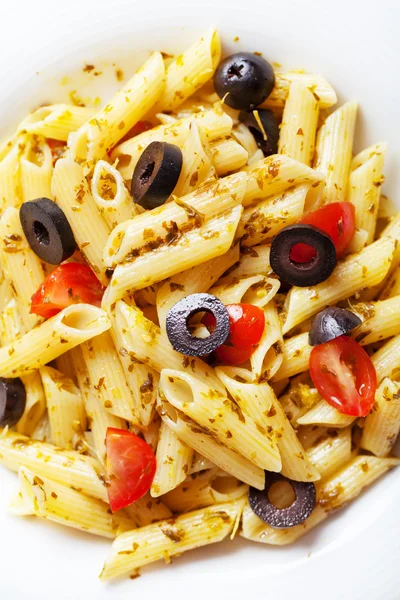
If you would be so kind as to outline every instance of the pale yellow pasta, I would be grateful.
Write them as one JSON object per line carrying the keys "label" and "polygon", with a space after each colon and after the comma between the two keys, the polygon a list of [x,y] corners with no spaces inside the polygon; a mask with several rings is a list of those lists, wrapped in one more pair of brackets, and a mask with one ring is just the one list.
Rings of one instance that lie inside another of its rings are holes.
{"label": "pale yellow pasta", "polygon": [[18,208],[22,202],[22,196],[20,182],[20,163],[19,159],[24,147],[24,137],[22,136],[8,143],[0,156],[0,180],[1,184],[0,197],[0,214],[8,207],[14,207]]}
{"label": "pale yellow pasta", "polygon": [[77,244],[84,257],[102,283],[108,283],[101,260],[103,250],[107,242],[109,231],[100,213],[92,196],[81,166],[69,159],[59,159],[55,165],[52,181],[52,189],[54,200],[64,212],[71,226]]}
{"label": "pale yellow pasta", "polygon": [[131,572],[135,569],[155,561],[170,557],[191,549],[221,541],[231,533],[240,517],[243,509],[244,500],[240,499],[227,503],[219,504],[177,517],[173,524],[168,521],[163,521],[125,533],[117,537],[113,544],[111,551],[101,574],[101,579],[106,580]]}
{"label": "pale yellow pasta", "polygon": [[346,195],[351,162],[354,133],[357,113],[357,102],[348,102],[330,115],[323,124],[318,133],[316,145],[316,153],[314,161],[314,168],[323,173],[326,178],[326,183],[323,195],[325,204],[327,203],[346,200]]}
{"label": "pale yellow pasta", "polygon": [[280,130],[278,149],[279,154],[285,154],[298,161],[311,166],[314,152],[315,142],[319,113],[319,102],[316,97],[310,90],[308,86],[301,80],[297,80],[290,84],[288,96],[284,108]]}
{"label": "pale yellow pasta", "polygon": [[253,156],[257,154],[259,149],[256,142],[255,138],[248,127],[243,123],[239,123],[233,126],[232,135],[242,146],[246,151],[249,158],[253,158]]}
{"label": "pale yellow pasta", "polygon": [[25,330],[22,320],[18,304],[14,297],[12,298],[0,313],[0,335],[1,343],[4,347],[22,336]]}
{"label": "pale yellow pasta", "polygon": [[334,427],[339,428],[346,427],[352,423],[356,418],[342,413],[332,406],[328,404],[325,400],[322,399],[303,415],[297,419],[297,424],[302,425],[310,425],[308,424],[322,425],[328,427]]}
{"label": "pale yellow pasta", "polygon": [[283,359],[280,367],[274,377],[274,381],[279,381],[287,378],[307,370],[308,368],[310,354],[312,349],[308,342],[308,332],[305,332],[284,340],[283,347]]}
{"label": "pale yellow pasta", "polygon": [[400,334],[400,325],[398,316],[400,309],[400,296],[393,296],[385,300],[353,306],[351,310],[364,319],[362,325],[355,330],[354,337],[357,341],[363,345],[370,344]]}
{"label": "pale yellow pasta", "polygon": [[351,439],[351,428],[347,427],[339,431],[334,431],[334,435],[329,435],[324,439],[307,451],[308,458],[318,471],[322,479],[328,478],[351,459],[352,446]]}
{"label": "pale yellow pasta", "polygon": [[6,306],[11,300],[15,298],[15,292],[14,292],[10,281],[4,274],[0,268],[0,312],[3,311]]}
{"label": "pale yellow pasta", "polygon": [[386,376],[396,380],[400,377],[400,335],[397,335],[384,344],[371,358],[376,371],[378,383],[380,383]]}
{"label": "pale yellow pasta", "polygon": [[49,146],[44,139],[37,136],[32,136],[27,139],[24,150],[21,155],[20,162],[20,180],[23,202],[34,200],[43,197],[51,199],[51,182],[53,167],[52,154]]}
{"label": "pale yellow pasta", "polygon": [[396,268],[393,272],[391,276],[387,278],[387,280],[380,294],[379,295],[379,299],[382,300],[396,296],[400,295],[400,269]]}
{"label": "pale yellow pasta", "polygon": [[273,273],[269,263],[270,249],[270,245],[266,244],[262,244],[262,245],[250,247],[242,248],[242,253],[239,259],[238,264],[228,270],[218,281],[218,285],[227,285],[232,283],[245,276],[262,275],[273,275]]}
{"label": "pale yellow pasta", "polygon": [[400,386],[389,378],[385,378],[381,383],[375,395],[375,402],[371,411],[365,420],[360,444],[362,448],[371,452],[376,456],[383,457],[389,454],[398,436],[400,429]]}
{"label": "pale yellow pasta", "polygon": [[197,452],[195,451],[192,459],[192,463],[189,469],[189,475],[190,475],[209,469],[215,468],[214,463]]}
{"label": "pale yellow pasta", "polygon": [[261,275],[253,275],[255,276],[244,277],[225,285],[218,285],[211,288],[208,292],[217,297],[225,304],[246,303],[255,305],[262,308],[270,302],[277,292],[279,288],[279,282],[275,279],[265,277]]}
{"label": "pale yellow pasta", "polygon": [[305,71],[275,71],[275,86],[270,95],[260,107],[281,107],[285,105],[289,94],[290,86],[295,82],[300,82],[310,90],[314,94],[316,99],[320,104],[320,108],[328,108],[337,103],[337,97],[335,91],[326,79],[319,75],[303,72]]}
{"label": "pale yellow pasta", "polygon": [[163,495],[176,488],[184,481],[187,476],[193,455],[193,449],[188,446],[180,440],[163,420],[160,427],[156,456],[157,464],[156,472],[151,487],[151,497],[157,497]]}
{"label": "pale yellow pasta", "polygon": [[367,244],[367,240],[369,235],[367,230],[363,229],[356,229],[354,234],[349,244],[346,249],[346,254],[351,254],[356,253],[362,250]]}
{"label": "pale yellow pasta", "polygon": [[255,349],[250,358],[252,377],[253,381],[260,381],[271,378],[278,372],[283,360],[283,341],[280,321],[274,301],[271,301],[264,309],[265,322],[263,334],[256,349]]}
{"label": "pale yellow pasta", "polygon": [[215,178],[215,171],[212,162],[212,155],[206,138],[194,119],[190,122],[188,135],[182,148],[182,169],[177,183],[174,189],[174,195],[179,197],[188,194],[196,189],[206,180],[211,178]]}
{"label": "pale yellow pasta", "polygon": [[26,393],[26,403],[23,415],[16,425],[16,432],[29,436],[33,435],[35,429],[45,413],[46,409],[46,399],[39,371],[36,371],[21,378],[24,385]]}
{"label": "pale yellow pasta", "polygon": [[86,427],[86,416],[84,402],[79,390],[72,381],[56,370],[47,366],[40,369],[40,374],[42,381],[45,395],[51,434],[51,442],[58,447],[69,449],[77,449],[79,442]]}
{"label": "pale yellow pasta", "polygon": [[212,157],[212,163],[218,176],[222,176],[237,170],[246,165],[249,157],[247,150],[240,144],[231,137],[219,140],[217,140],[210,144],[210,148]]}
{"label": "pale yellow pasta", "polygon": [[37,423],[31,435],[31,439],[40,441],[41,442],[51,442],[51,437],[50,424],[48,416],[47,411],[41,416],[41,419]]}
{"label": "pale yellow pasta", "polygon": [[142,527],[154,523],[163,519],[167,519],[172,517],[172,512],[167,505],[158,498],[152,498],[149,492],[144,495],[144,496],[125,508],[123,512],[132,520],[134,521],[137,527]]}
{"label": "pale yellow pasta", "polygon": [[54,104],[40,107],[34,111],[19,124],[19,131],[43,136],[44,137],[62,141],[67,141],[70,133],[78,129],[92,116],[93,112],[92,108],[63,104]]}
{"label": "pale yellow pasta", "polygon": [[22,228],[19,215],[19,211],[15,208],[9,206],[3,214],[0,220],[0,263],[5,275],[9,280],[14,290],[21,318],[23,323],[24,331],[29,331],[41,322],[41,318],[34,314],[30,314],[31,298],[45,278],[43,269],[40,261],[29,245]]}

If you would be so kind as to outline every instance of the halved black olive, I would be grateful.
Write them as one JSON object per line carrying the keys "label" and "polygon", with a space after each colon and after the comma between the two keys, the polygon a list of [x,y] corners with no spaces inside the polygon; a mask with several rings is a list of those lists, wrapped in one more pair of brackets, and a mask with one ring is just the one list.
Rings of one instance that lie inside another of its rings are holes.
{"label": "halved black olive", "polygon": [[[278,152],[279,126],[271,110],[257,109],[258,115],[262,128],[253,111],[241,111],[239,114],[239,118],[242,123],[248,127],[254,137],[258,147],[262,150],[264,156],[269,156]],[[265,140],[264,133],[266,137]]]}
{"label": "halved black olive", "polygon": [[26,393],[25,388],[20,378],[10,379],[0,378],[0,426],[3,427],[7,425],[11,427],[17,423],[24,413],[26,402]]}
{"label": "halved black olive", "polygon": [[346,334],[361,324],[362,320],[352,312],[343,308],[333,307],[329,307],[317,314],[314,319],[311,326],[309,334],[309,345],[314,346],[322,344],[342,335]]}
{"label": "halved black olive", "polygon": [[[316,492],[315,485],[311,482],[299,482],[291,480],[278,473],[266,472],[265,485],[265,490],[259,490],[251,486],[248,493],[250,507],[259,518],[274,528],[289,528],[303,523],[310,515],[316,504]],[[268,493],[273,483],[287,481],[292,487],[296,497],[293,503],[287,508],[280,509],[271,503],[268,497]]]}
{"label": "halved black olive", "polygon": [[[166,329],[169,340],[174,349],[183,354],[191,356],[203,356],[212,352],[226,341],[230,330],[230,325],[229,316],[226,307],[219,299],[212,295],[204,293],[196,293],[188,296],[179,301],[169,310],[166,320]],[[188,327],[189,321],[193,316],[200,312],[207,312],[213,315],[215,319],[215,330],[206,338],[197,338],[191,334]]]}
{"label": "halved black olive", "polygon": [[76,244],[72,230],[64,213],[60,207],[54,202],[47,198],[41,198],[23,203],[20,209],[20,219],[23,230],[30,246],[37,256],[42,260],[48,263],[57,265],[71,256],[75,252]]}
{"label": "halved black olive", "polygon": [[183,159],[181,150],[178,146],[165,142],[156,141],[149,144],[140,157],[133,174],[131,185],[131,191],[135,202],[146,209],[152,209],[165,203],[172,193],[178,181],[181,172]]}
{"label": "halved black olive", "polygon": [[[324,281],[330,276],[336,265],[336,251],[334,243],[329,235],[313,225],[297,223],[286,227],[279,232],[274,239],[271,245],[270,260],[271,267],[281,280],[293,286],[306,287],[315,285]],[[304,263],[299,263],[292,260],[290,256],[292,248],[299,243],[303,243],[309,245],[315,250],[316,254],[312,260]]]}
{"label": "halved black olive", "polygon": [[240,52],[229,56],[220,63],[214,75],[214,84],[215,90],[220,98],[225,98],[225,103],[235,109],[242,110],[252,110],[261,104],[271,93],[275,83],[275,75],[272,67],[264,58],[248,52]]}

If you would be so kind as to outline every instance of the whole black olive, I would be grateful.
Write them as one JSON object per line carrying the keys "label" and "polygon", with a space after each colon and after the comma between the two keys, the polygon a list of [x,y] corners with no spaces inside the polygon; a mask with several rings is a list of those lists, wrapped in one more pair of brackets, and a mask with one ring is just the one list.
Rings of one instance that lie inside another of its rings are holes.
{"label": "whole black olive", "polygon": [[262,151],[265,156],[269,156],[278,152],[279,126],[272,111],[263,109],[259,109],[257,110],[259,121],[257,119],[254,111],[241,111],[239,114],[239,118],[242,123],[247,126],[255,139],[257,145]]}
{"label": "whole black olive", "polygon": [[3,427],[7,425],[12,426],[18,422],[22,416],[24,412],[26,404],[26,393],[25,388],[20,378],[10,379],[0,378],[0,426]]}
{"label": "whole black olive", "polygon": [[[334,243],[329,235],[313,225],[297,223],[284,228],[276,235],[271,245],[270,260],[271,267],[281,280],[293,286],[306,287],[316,285],[326,280],[332,273],[336,265],[336,251]],[[299,243],[303,243],[312,247],[316,253],[312,260],[302,263],[293,261],[290,256],[292,248]]]}
{"label": "whole black olive", "polygon": [[146,209],[152,209],[165,203],[168,199],[176,186],[181,172],[183,159],[181,150],[178,146],[165,142],[156,141],[149,144],[141,155],[133,173],[131,184],[131,191],[135,202]]}
{"label": "whole black olive", "polygon": [[54,202],[47,198],[41,198],[23,203],[20,209],[20,220],[24,233],[31,248],[40,259],[50,264],[58,265],[71,256],[75,251],[76,245],[73,233],[69,223],[62,209]]}
{"label": "whole black olive", "polygon": [[[315,485],[311,482],[299,482],[291,480],[278,473],[266,472],[265,485],[265,490],[259,490],[251,486],[248,493],[250,507],[259,518],[274,528],[289,528],[303,523],[310,515],[316,504],[316,492]],[[268,497],[268,493],[273,483],[287,481],[292,487],[296,497],[293,503],[287,508],[280,509],[271,503]]]}
{"label": "whole black olive", "polygon": [[[196,293],[188,296],[179,301],[169,310],[166,320],[166,331],[170,342],[174,349],[183,354],[191,356],[203,356],[212,352],[226,341],[230,330],[229,314],[225,306],[219,299],[212,295],[204,293]],[[215,319],[215,330],[206,338],[198,338],[190,334],[188,326],[190,318],[200,312],[207,312],[213,315]]]}
{"label": "whole black olive", "polygon": [[329,307],[317,314],[312,323],[309,334],[309,345],[314,346],[322,344],[342,335],[346,334],[355,328],[359,326],[362,322],[360,318],[352,312],[343,308]]}
{"label": "whole black olive", "polygon": [[272,66],[263,58],[254,54],[246,52],[239,52],[224,59],[219,65],[214,76],[214,86],[217,93],[220,98],[224,98],[225,103],[232,108],[240,110],[251,110],[262,104],[271,93],[275,83],[275,76]]}

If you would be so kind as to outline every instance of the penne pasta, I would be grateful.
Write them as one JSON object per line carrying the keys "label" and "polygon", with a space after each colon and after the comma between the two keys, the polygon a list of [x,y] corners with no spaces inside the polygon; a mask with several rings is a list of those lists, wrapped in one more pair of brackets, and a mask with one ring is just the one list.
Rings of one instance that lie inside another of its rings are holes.
{"label": "penne pasta", "polygon": [[25,119],[20,123],[18,130],[21,132],[26,132],[31,135],[38,135],[49,138],[66,142],[70,133],[78,129],[92,116],[93,112],[92,108],[63,104],[51,104],[53,105],[42,106],[34,111]]}
{"label": "penne pasta", "polygon": [[322,399],[314,405],[311,409],[297,419],[297,425],[320,425],[328,427],[334,427],[339,428],[346,427],[352,423],[356,418],[342,413],[341,413],[335,408],[328,404],[325,400]]}
{"label": "penne pasta", "polygon": [[157,497],[163,495],[176,488],[186,479],[193,456],[193,449],[182,442],[168,426],[164,421],[162,421],[159,432],[156,457],[157,461],[157,467],[151,488],[151,493],[152,497]]}
{"label": "penne pasta", "polygon": [[32,436],[38,425],[45,414],[46,410],[46,399],[39,371],[35,371],[29,375],[24,376],[22,379],[26,393],[26,403],[24,412],[21,418],[16,425],[16,431],[21,434],[28,436]]}
{"label": "penne pasta", "polygon": [[337,103],[337,97],[334,90],[327,80],[320,76],[302,71],[291,71],[287,72],[275,71],[275,86],[271,94],[260,107],[281,107],[285,105],[288,97],[291,85],[296,82],[300,82],[311,91],[319,103],[321,108],[328,108]]}
{"label": "penne pasta", "polygon": [[23,202],[29,201],[44,197],[51,199],[51,182],[53,167],[52,155],[50,147],[43,138],[34,135],[27,139],[25,147],[20,159],[20,180]]}
{"label": "penne pasta", "polygon": [[399,361],[400,353],[400,335],[397,335],[385,343],[378,351],[374,353],[371,359],[376,371],[378,384],[386,377],[389,377],[396,380],[400,374],[400,359]]}
{"label": "penne pasta", "polygon": [[174,189],[174,195],[179,197],[190,193],[199,187],[206,180],[215,177],[215,171],[212,164],[212,155],[206,138],[193,119],[190,123],[188,135],[182,148],[182,153],[183,159],[181,172],[177,183]]}
{"label": "penne pasta", "polygon": [[375,402],[371,412],[366,418],[362,432],[361,443],[362,448],[371,452],[376,456],[381,457],[387,456],[390,452],[396,440],[400,430],[400,399],[399,384],[386,377],[381,383],[375,395]]}
{"label": "penne pasta", "polygon": [[210,144],[210,149],[212,157],[212,163],[218,176],[220,177],[233,172],[245,166],[247,163],[249,156],[248,152],[241,144],[237,142],[231,137],[215,141]]}

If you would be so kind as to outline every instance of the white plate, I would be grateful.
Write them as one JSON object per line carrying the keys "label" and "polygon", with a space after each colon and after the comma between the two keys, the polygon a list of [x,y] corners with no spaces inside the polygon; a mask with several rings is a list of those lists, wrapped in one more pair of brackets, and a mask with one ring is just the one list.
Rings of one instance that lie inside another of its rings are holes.
{"label": "white plate", "polygon": [[[71,0],[62,4],[56,0],[21,0],[2,12],[0,43],[0,101],[2,134],[9,134],[25,112],[41,103],[56,100],[81,85],[60,85],[61,76],[90,62],[109,74],[96,79],[86,74],[86,95],[107,97],[103,90],[118,86],[110,75],[114,61],[128,74],[150,50],[178,51],[211,24],[219,25],[227,51],[238,49],[262,51],[268,59],[278,61],[288,68],[303,68],[324,74],[339,92],[341,99],[359,99],[361,107],[357,128],[356,150],[382,139],[389,142],[385,190],[394,197],[399,186],[400,132],[398,59],[400,48],[398,3],[394,0],[369,1],[265,0],[251,2],[204,0],[198,5],[182,6],[175,0],[154,0],[150,2],[91,0]],[[319,600],[347,599],[358,600],[398,600],[400,596],[400,571],[396,563],[400,548],[399,531],[400,472],[391,472],[354,503],[291,547],[277,548],[237,540],[189,553],[167,567],[160,564],[144,569],[142,578],[103,585],[96,579],[109,548],[108,542],[36,520],[14,518],[5,515],[7,504],[16,486],[15,476],[0,470],[0,583],[2,600],[30,600],[121,599],[131,595],[142,598],[156,595],[166,600],[190,598],[231,598]],[[241,42],[232,43],[237,34]]]}

